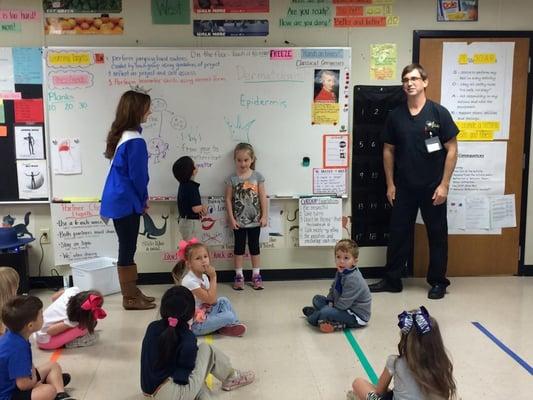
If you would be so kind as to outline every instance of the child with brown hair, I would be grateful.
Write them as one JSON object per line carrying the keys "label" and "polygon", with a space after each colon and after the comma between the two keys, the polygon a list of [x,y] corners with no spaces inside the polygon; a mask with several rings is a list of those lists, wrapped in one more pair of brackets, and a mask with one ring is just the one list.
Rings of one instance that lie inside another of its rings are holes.
{"label": "child with brown hair", "polygon": [[260,274],[260,249],[259,240],[261,227],[267,226],[268,220],[268,206],[264,178],[262,174],[255,170],[256,158],[254,148],[248,143],[238,143],[235,148],[233,153],[236,171],[225,180],[225,202],[229,222],[234,234],[234,257],[235,277],[232,289],[239,290],[244,290],[243,266],[246,242],[247,240],[252,264],[252,274],[251,285],[254,290],[260,290],[264,288],[262,278]]}
{"label": "child with brown hair", "polygon": [[[10,267],[0,267],[0,313],[1,315],[1,310],[4,304],[6,304],[9,300],[17,295],[17,291],[19,284],[20,278],[16,270]],[[0,316],[0,335],[3,335],[5,332],[5,327]]]}
{"label": "child with brown hair", "polygon": [[[353,391],[348,391],[347,400],[385,400],[394,399],[401,400],[416,399],[447,400],[456,398],[456,387],[453,375],[453,367],[445,349],[437,321],[430,316],[426,308],[422,306],[418,309],[410,311],[404,311],[398,315],[401,337],[398,346],[398,355],[392,355],[388,357],[386,364],[377,384],[374,385],[362,378],[356,378],[352,385]],[[394,378],[394,387],[390,391],[389,386]]]}
{"label": "child with brown hair", "polygon": [[62,373],[61,367],[55,362],[48,362],[38,367],[33,366],[31,348],[29,337],[41,328],[43,323],[43,316],[42,312],[43,304],[41,300],[34,296],[17,296],[8,301],[2,309],[2,319],[9,330],[0,339],[0,398],[4,399],[19,400],[75,400],[65,391],[64,387],[70,380],[70,375]]}
{"label": "child with brown hair", "polygon": [[52,298],[53,302],[43,313],[44,323],[42,327],[36,334],[36,341],[39,348],[45,350],[50,350],[59,348],[64,346],[68,348],[91,346],[96,343],[98,336],[94,331],[98,319],[102,319],[106,317],[106,312],[102,309],[103,299],[102,295],[97,291],[81,291],[76,287],[72,287],[57,292]]}
{"label": "child with brown hair", "polygon": [[246,331],[246,326],[238,321],[237,315],[229,299],[225,297],[217,297],[217,278],[215,269],[211,264],[207,247],[194,238],[189,241],[180,241],[178,254],[180,258],[181,267],[175,267],[176,271],[185,268],[187,271],[181,280],[181,285],[188,288],[194,295],[196,306],[196,310],[194,320],[191,327],[192,332],[197,335],[205,335],[214,332],[228,336],[243,336]]}
{"label": "child with brown hair", "polygon": [[318,326],[322,332],[327,333],[346,328],[356,328],[366,326],[370,320],[371,312],[371,295],[368,286],[361,273],[356,267],[358,259],[359,249],[355,241],[348,239],[338,241],[335,247],[335,262],[337,271],[327,296],[317,295],[312,299],[313,306],[304,307],[302,311],[311,325]]}

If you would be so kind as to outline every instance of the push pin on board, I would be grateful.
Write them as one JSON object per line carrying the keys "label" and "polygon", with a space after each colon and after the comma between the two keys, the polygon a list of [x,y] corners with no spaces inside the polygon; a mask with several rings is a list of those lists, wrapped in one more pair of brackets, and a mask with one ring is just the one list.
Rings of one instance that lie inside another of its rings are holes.
{"label": "push pin on board", "polygon": [[309,167],[310,163],[310,158],[306,156],[307,157],[303,157],[302,162],[302,166],[305,167]]}

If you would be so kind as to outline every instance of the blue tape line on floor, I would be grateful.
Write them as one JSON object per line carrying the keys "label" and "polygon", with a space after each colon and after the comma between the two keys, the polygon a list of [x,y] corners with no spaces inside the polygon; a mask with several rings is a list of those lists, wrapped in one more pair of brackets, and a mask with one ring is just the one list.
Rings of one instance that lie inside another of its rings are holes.
{"label": "blue tape line on floor", "polygon": [[529,372],[530,375],[533,375],[533,368],[524,360],[515,353],[502,342],[498,339],[490,332],[478,322],[471,322],[476,327],[506,353],[520,365]]}

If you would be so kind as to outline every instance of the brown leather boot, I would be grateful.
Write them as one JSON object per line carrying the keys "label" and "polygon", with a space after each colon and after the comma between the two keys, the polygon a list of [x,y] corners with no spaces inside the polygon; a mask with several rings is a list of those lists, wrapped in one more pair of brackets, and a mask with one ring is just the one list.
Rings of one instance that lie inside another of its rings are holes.
{"label": "brown leather boot", "polygon": [[[146,296],[140,289],[140,288],[137,287],[137,294],[142,297],[145,301],[149,302],[153,302],[155,301],[155,297],[150,296]],[[132,264],[135,265],[136,270],[137,270],[137,266],[136,264]]]}
{"label": "brown leather boot", "polygon": [[145,300],[139,293],[136,283],[137,277],[137,267],[135,264],[128,266],[119,266],[117,267],[123,300],[123,308],[127,310],[144,310],[156,308],[156,304]]}

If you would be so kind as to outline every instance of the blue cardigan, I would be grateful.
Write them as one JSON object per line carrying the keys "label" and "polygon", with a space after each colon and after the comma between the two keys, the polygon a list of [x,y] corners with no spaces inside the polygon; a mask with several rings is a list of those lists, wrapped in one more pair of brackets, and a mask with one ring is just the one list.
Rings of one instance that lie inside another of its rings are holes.
{"label": "blue cardigan", "polygon": [[134,214],[142,214],[147,203],[148,197],[148,192],[147,188],[149,180],[148,169],[148,155],[146,143],[144,139],[139,132],[133,131],[124,131],[120,140],[117,146],[105,184],[102,196],[100,213],[103,217],[112,218],[120,218]]}

